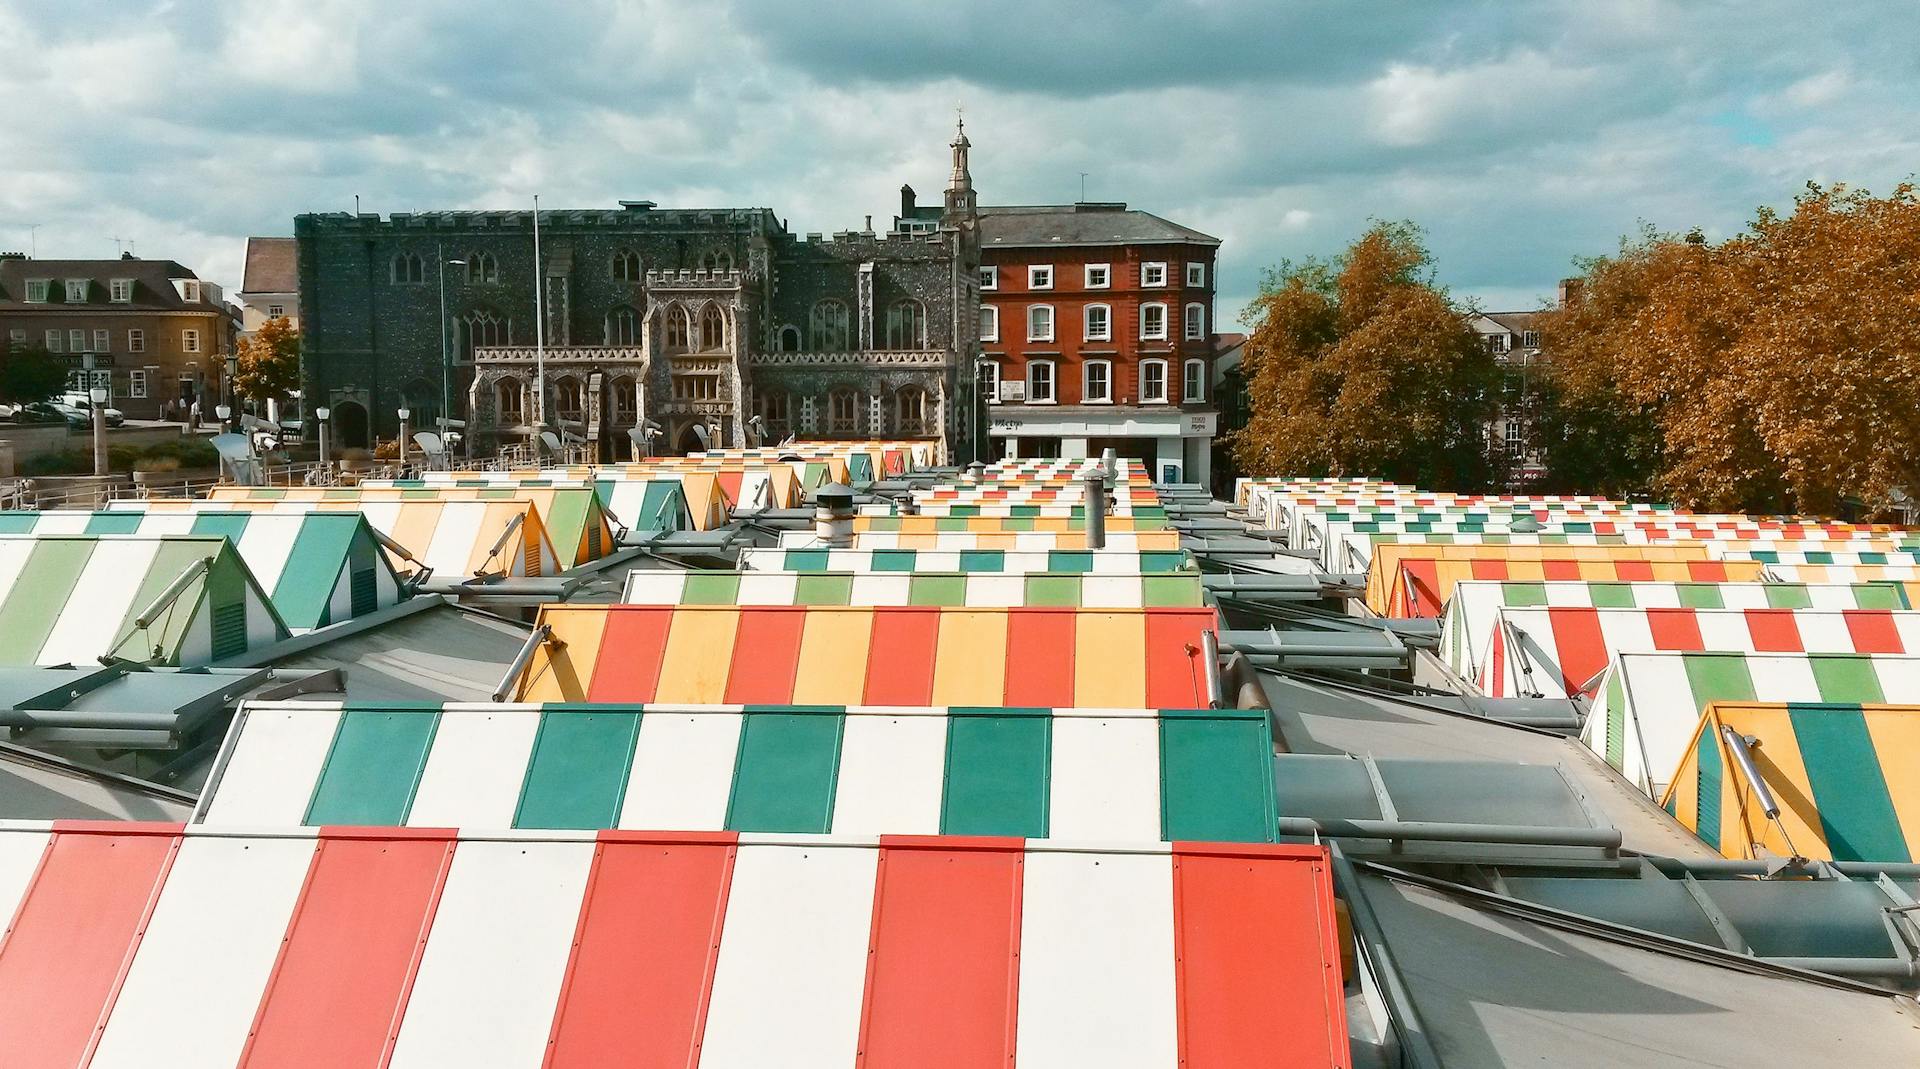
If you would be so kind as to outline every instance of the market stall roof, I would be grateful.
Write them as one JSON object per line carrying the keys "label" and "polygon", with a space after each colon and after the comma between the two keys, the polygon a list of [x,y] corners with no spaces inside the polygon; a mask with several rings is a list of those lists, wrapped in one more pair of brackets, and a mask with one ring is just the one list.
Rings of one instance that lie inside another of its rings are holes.
{"label": "market stall roof", "polygon": [[1512,695],[1558,697],[1592,692],[1612,657],[1625,653],[1700,650],[1769,652],[1899,654],[1920,652],[1920,611],[1880,609],[1511,606],[1498,609],[1486,642],[1469,665],[1468,676],[1483,693],[1496,697]]}
{"label": "market stall roof", "polygon": [[1296,1056],[1303,1064],[1345,1065],[1347,1040],[1334,909],[1322,848],[1282,845],[1059,847],[1015,839],[758,837],[723,833],[494,834],[443,830],[331,828],[252,834],[154,824],[98,823],[0,829],[0,911],[15,919],[0,964],[0,1040],[18,1065],[263,1065],[522,1066],[591,1064],[812,1065],[971,1063],[1235,1066]]}
{"label": "market stall roof", "polygon": [[215,487],[208,496],[211,501],[323,501],[333,504],[348,502],[364,507],[396,501],[529,501],[535,506],[545,535],[556,554],[555,566],[562,571],[596,560],[613,550],[617,540],[602,502],[590,485],[519,484],[503,487],[432,484],[383,484],[372,482],[353,487]]}
{"label": "market stall roof", "polygon": [[920,571],[982,573],[1085,573],[1120,574],[1198,571],[1193,558],[1182,549],[1161,550],[1115,549],[1089,550],[1053,549],[1019,550],[983,549],[936,550],[896,549],[745,549],[739,556],[740,569],[747,571],[856,572],[910,573]]}
{"label": "market stall roof", "polygon": [[228,537],[289,628],[296,634],[393,605],[408,594],[363,517],[356,513],[275,514],[239,509],[222,512],[143,511],[131,501],[112,511],[0,512],[0,532],[54,534],[218,535]]}
{"label": "market stall roof", "polygon": [[9,820],[117,820],[181,822],[186,820],[194,807],[194,795],[130,776],[95,770],[24,746],[0,743],[0,810]]}
{"label": "market stall roof", "polygon": [[607,513],[623,527],[638,531],[709,529],[725,524],[730,505],[720,485],[726,473],[716,469],[690,469],[634,464],[630,465],[581,465],[558,468],[425,472],[417,482],[429,486],[495,487],[555,485],[591,485]]}
{"label": "market stall roof", "polygon": [[1761,579],[1764,571],[1752,562],[1729,562],[1709,560],[1655,560],[1626,556],[1603,559],[1506,560],[1488,557],[1456,560],[1432,559],[1404,561],[1388,596],[1389,615],[1412,617],[1444,616],[1462,583],[1512,582],[1517,584],[1578,583],[1645,583],[1660,584],[1753,583]]}
{"label": "market stall roof", "polygon": [[[1439,616],[1451,592],[1451,583],[1462,578],[1528,578],[1524,575],[1467,573],[1451,569],[1443,578],[1437,562],[1505,561],[1510,570],[1516,562],[1665,561],[1711,561],[1707,547],[1696,542],[1650,546],[1489,543],[1396,542],[1377,545],[1367,566],[1366,606],[1380,616],[1414,616],[1416,604],[1420,615]],[[1686,578],[1704,581],[1727,581],[1737,576],[1710,568],[1704,574],[1692,572]],[[1616,577],[1626,579],[1656,578],[1617,571]],[[1585,578],[1578,574],[1548,574],[1544,578]]]}
{"label": "market stall roof", "polygon": [[[1027,530],[890,532],[870,530],[855,534],[853,548],[866,550],[895,549],[952,552],[967,550],[1046,551],[1057,549],[1084,550],[1088,548],[1084,531]],[[1133,552],[1149,550],[1180,550],[1183,537],[1175,530],[1124,531],[1108,529],[1104,548]],[[814,530],[780,532],[779,547],[787,549],[828,549]]]}
{"label": "market stall roof", "polygon": [[339,694],[356,701],[486,701],[500,682],[530,633],[530,626],[479,610],[458,606],[443,595],[419,595],[383,612],[300,637],[243,661],[283,669],[308,670],[323,674],[315,677],[331,686],[311,685],[304,693],[315,695]]}
{"label": "market stall roof", "polygon": [[668,605],[690,604],[747,605],[965,606],[980,607],[1048,606],[1096,608],[1197,607],[1206,603],[1198,572],[1177,572],[1156,574],[939,572],[935,571],[891,572],[854,571],[826,572],[635,570],[628,572],[622,601],[635,604]]}
{"label": "market stall roof", "polygon": [[1660,796],[1679,763],[1707,705],[1719,701],[1867,703],[1920,703],[1920,656],[1901,655],[1686,652],[1622,653],[1612,659],[1581,738],[1586,744],[1650,794]]}
{"label": "market stall roof", "polygon": [[[1387,870],[1364,866],[1352,886],[1342,885],[1373,967],[1387,976],[1402,1059],[1425,1068],[1535,1064],[1606,1069],[1679,1065],[1768,1065],[1844,1061],[1860,1065],[1902,1065],[1920,1060],[1920,1032],[1913,1029],[1909,1000],[1792,970],[1752,964],[1738,956],[1645,936],[1632,928],[1395,876]],[[1782,914],[1793,910],[1781,895]]]}
{"label": "market stall roof", "polygon": [[[159,512],[227,512],[242,510],[273,513],[352,512],[364,515],[371,527],[410,553],[414,564],[430,567],[439,578],[468,578],[488,575],[543,576],[558,572],[558,559],[536,504],[524,498],[476,500],[407,499],[290,501],[270,500],[177,501],[153,499],[137,502],[114,502],[112,507]],[[398,569],[410,562],[389,548],[389,558]]]}
{"label": "market stall roof", "polygon": [[1800,582],[1807,583],[1897,582],[1905,590],[1909,604],[1920,608],[1920,565],[1798,565],[1766,564],[1764,574],[1768,580],[1786,583]]}
{"label": "market stall roof", "polygon": [[[1595,825],[1620,830],[1626,850],[1697,860],[1714,856],[1699,840],[1678,825],[1648,797],[1605,766],[1577,740],[1561,734],[1510,725],[1488,715],[1460,711],[1451,704],[1414,696],[1395,696],[1303,678],[1260,673],[1260,684],[1270,705],[1279,746],[1295,754],[1367,755],[1376,760],[1454,764],[1469,772],[1454,778],[1469,795],[1460,805],[1492,804],[1514,792],[1530,791],[1521,774],[1511,778],[1491,772],[1495,766],[1549,768],[1564,777],[1582,803],[1596,814]],[[1481,808],[1480,816],[1495,822],[1532,825],[1541,811],[1518,805],[1507,807],[1505,817]],[[1283,812],[1296,807],[1297,797],[1282,789],[1279,803]],[[1523,793],[1531,805],[1539,803],[1535,795]]]}
{"label": "market stall roof", "polygon": [[781,607],[551,605],[540,611],[556,642],[544,645],[528,666],[516,693],[527,701],[942,705],[1132,708],[1192,708],[1208,704],[1200,632],[1219,626],[1211,609],[1161,608],[1134,610]]}
{"label": "market stall roof", "polygon": [[226,661],[289,636],[287,627],[228,539],[214,536],[99,535],[0,535],[0,665],[96,664],[105,656],[156,665],[199,665]]}
{"label": "market stall roof", "polygon": [[1531,607],[1672,609],[1685,607],[1717,609],[1814,608],[1834,610],[1913,608],[1906,590],[1900,584],[1871,582],[1818,584],[1778,582],[1530,581],[1474,579],[1455,583],[1443,617],[1441,655],[1455,671],[1467,677],[1490,647],[1496,621],[1502,609]]}
{"label": "market stall roof", "polygon": [[[1716,702],[1709,704],[1666,791],[1662,804],[1681,822],[1729,858],[1800,856],[1826,860],[1909,863],[1920,857],[1920,783],[1913,774],[1920,765],[1920,706],[1806,702],[1784,703]],[[1745,756],[1779,807],[1778,819],[1769,819],[1741,763]]]}
{"label": "market stall roof", "polygon": [[[855,534],[873,532],[922,533],[964,532],[985,533],[1022,532],[1083,532],[1086,524],[1083,509],[1070,516],[909,515],[856,515],[852,521]],[[1158,515],[1107,516],[1105,526],[1110,538],[1113,533],[1157,531],[1169,526],[1162,509]]]}
{"label": "market stall roof", "polygon": [[1263,710],[1067,710],[990,708],[622,706],[250,702],[238,720],[196,819],[229,826],[352,825],[550,829],[627,828],[837,834],[1000,835],[1092,841],[1274,841],[1272,743]]}

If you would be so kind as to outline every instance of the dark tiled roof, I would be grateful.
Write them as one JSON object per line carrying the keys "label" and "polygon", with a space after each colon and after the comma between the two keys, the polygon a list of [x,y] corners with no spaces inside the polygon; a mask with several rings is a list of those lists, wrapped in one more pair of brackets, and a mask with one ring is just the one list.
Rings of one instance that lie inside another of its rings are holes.
{"label": "dark tiled roof", "polygon": [[1084,203],[1063,205],[980,207],[979,212],[983,248],[1167,243],[1219,245],[1219,239],[1144,211],[1129,209],[1118,203]]}
{"label": "dark tiled roof", "polygon": [[[0,260],[0,310],[58,311],[64,308],[102,308],[181,311],[186,310],[219,310],[209,302],[191,306],[182,300],[172,283],[173,279],[197,279],[196,273],[174,261],[134,259],[80,260],[45,260],[8,258]],[[90,281],[89,299],[83,306],[64,304],[64,282],[83,278]],[[46,303],[26,303],[26,282],[30,279],[52,279],[52,300]],[[116,304],[109,302],[111,279],[134,279],[132,302]]]}
{"label": "dark tiled roof", "polygon": [[250,293],[291,293],[298,291],[297,252],[296,239],[277,237],[250,237],[248,241],[242,291]]}
{"label": "dark tiled roof", "polygon": [[1528,312],[1487,312],[1481,313],[1484,317],[1515,333],[1536,329],[1536,320],[1544,313],[1536,311]]}

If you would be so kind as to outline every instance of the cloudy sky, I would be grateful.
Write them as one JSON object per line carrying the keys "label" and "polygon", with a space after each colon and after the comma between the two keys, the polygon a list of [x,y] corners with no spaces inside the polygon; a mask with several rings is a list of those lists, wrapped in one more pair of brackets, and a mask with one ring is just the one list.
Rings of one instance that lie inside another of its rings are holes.
{"label": "cloudy sky", "polygon": [[1444,283],[1488,309],[1536,307],[1576,256],[1605,252],[1642,219],[1665,229],[1736,233],[1758,204],[1786,204],[1807,179],[1885,190],[1920,168],[1920,29],[1910,0],[1688,0],[1153,0],[834,3],[829,0],[580,0],[539,4],[433,0],[0,0],[0,247],[63,257],[114,256],[118,237],[236,289],[247,234],[289,234],[296,212],[389,211],[526,206],[587,207],[648,198],[667,206],[769,206],[798,231],[846,229],[890,217],[901,182],[937,196],[956,105],[965,107],[976,183],[986,203],[1059,202],[1087,198],[1124,201],[1223,237],[1222,321],[1236,317],[1268,264],[1337,250],[1373,218],[1409,218],[1427,228]]}

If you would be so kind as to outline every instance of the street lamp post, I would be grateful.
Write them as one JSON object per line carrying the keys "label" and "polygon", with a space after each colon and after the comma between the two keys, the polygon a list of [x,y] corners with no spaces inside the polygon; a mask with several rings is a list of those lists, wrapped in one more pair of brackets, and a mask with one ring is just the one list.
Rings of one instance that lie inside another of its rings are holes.
{"label": "street lamp post", "polygon": [[397,410],[400,423],[398,450],[398,460],[400,465],[403,470],[407,462],[409,431],[409,421],[412,413],[409,408],[403,407]]}
{"label": "street lamp post", "polygon": [[94,460],[94,475],[103,477],[108,474],[108,454],[106,442],[106,418],[105,414],[108,391],[101,387],[95,386],[90,389]]}
{"label": "street lamp post", "polygon": [[325,406],[316,407],[316,416],[319,426],[319,462],[323,469],[329,464],[328,422],[331,413],[329,408]]}
{"label": "street lamp post", "polygon": [[220,425],[222,433],[231,431],[228,422],[233,413],[232,406],[223,403],[216,406],[215,413]]}
{"label": "street lamp post", "polygon": [[449,259],[444,256],[443,246],[436,245],[439,262],[439,281],[442,390],[441,429],[443,440],[450,426],[450,359],[447,326],[446,297],[446,266],[451,265],[465,267],[465,259]]}

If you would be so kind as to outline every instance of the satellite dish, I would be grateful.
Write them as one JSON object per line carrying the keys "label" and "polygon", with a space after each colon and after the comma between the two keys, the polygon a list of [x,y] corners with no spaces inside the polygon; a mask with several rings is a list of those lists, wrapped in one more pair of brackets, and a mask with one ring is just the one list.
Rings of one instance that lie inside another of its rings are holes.
{"label": "satellite dish", "polygon": [[221,433],[210,440],[218,455],[221,467],[234,482],[245,485],[254,485],[262,481],[262,472],[249,435],[234,433]]}

